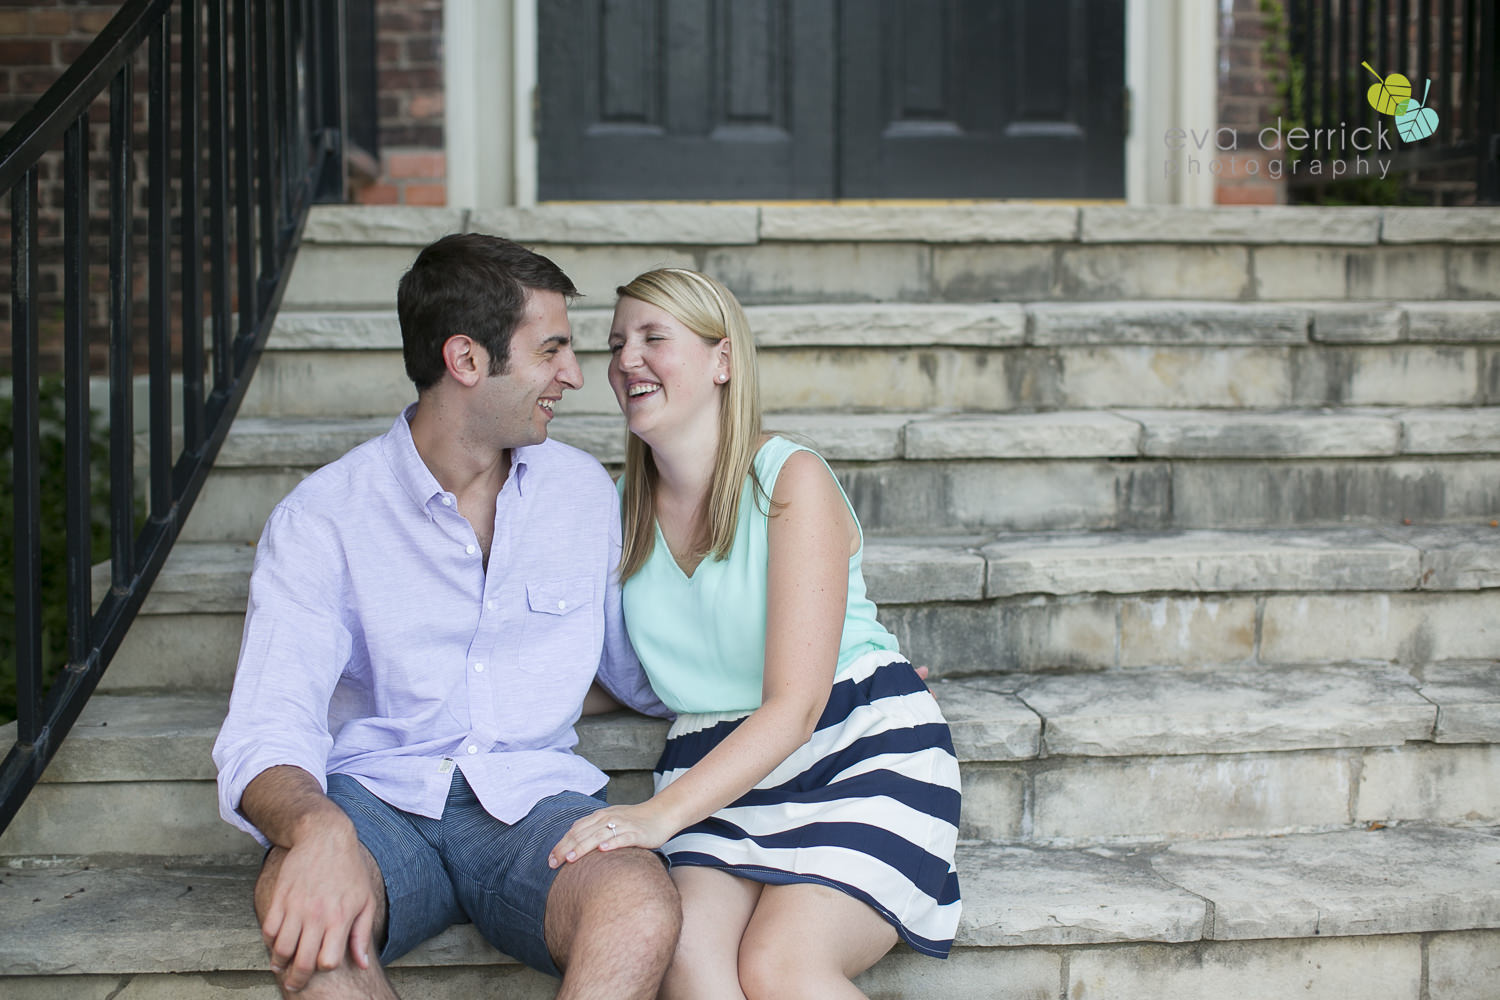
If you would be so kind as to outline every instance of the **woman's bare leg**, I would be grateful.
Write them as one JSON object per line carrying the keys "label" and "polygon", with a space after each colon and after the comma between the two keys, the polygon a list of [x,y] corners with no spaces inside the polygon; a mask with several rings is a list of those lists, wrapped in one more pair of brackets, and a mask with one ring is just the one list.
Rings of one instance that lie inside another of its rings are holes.
{"label": "woman's bare leg", "polygon": [[840,891],[820,884],[765,885],[742,939],[739,956],[739,982],[748,1000],[790,1000],[794,998],[859,998],[864,996],[850,981],[877,962],[898,941],[895,929],[870,906]]}
{"label": "woman's bare leg", "polygon": [[738,957],[742,937],[764,887],[758,883],[740,878],[718,869],[695,866],[680,866],[670,871],[681,897],[683,917],[682,931],[660,995],[663,1000],[700,1000],[704,998],[744,1000],[738,980]]}

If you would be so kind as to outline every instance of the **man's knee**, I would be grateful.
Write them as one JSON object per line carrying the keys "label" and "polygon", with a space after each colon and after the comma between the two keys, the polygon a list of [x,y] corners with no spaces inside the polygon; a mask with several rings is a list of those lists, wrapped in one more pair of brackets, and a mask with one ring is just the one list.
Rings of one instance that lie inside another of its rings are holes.
{"label": "man's knee", "polygon": [[678,891],[658,857],[653,852],[642,852],[645,856],[640,860],[638,877],[639,889],[633,894],[636,902],[632,909],[632,922],[644,939],[653,943],[669,956],[675,950],[682,924],[681,900]]}
{"label": "man's knee", "polygon": [[[274,845],[268,852],[264,860],[253,891],[253,903],[258,922],[263,925],[272,904],[284,864],[289,853],[288,849]],[[359,851],[369,885],[376,904],[372,927],[372,944],[376,953],[384,948],[388,919],[387,902],[384,879],[378,864],[368,849],[361,842]]]}
{"label": "man's knee", "polygon": [[[678,893],[660,860],[653,852],[633,848],[595,854],[564,866],[550,891],[547,906],[548,943],[561,959],[578,944],[573,935],[583,934],[611,936],[616,933],[628,934],[635,946],[669,956],[675,947],[681,926],[681,906]],[[554,941],[554,928],[566,928],[573,933],[565,940]]]}

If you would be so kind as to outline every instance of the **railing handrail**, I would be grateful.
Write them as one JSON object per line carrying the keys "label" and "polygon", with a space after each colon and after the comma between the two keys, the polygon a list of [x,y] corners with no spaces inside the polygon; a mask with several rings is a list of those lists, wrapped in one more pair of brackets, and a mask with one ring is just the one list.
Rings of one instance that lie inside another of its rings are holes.
{"label": "railing handrail", "polygon": [[9,191],[35,162],[61,140],[65,131],[108,86],[111,79],[136,52],[153,24],[171,5],[174,0],[128,0],[68,69],[0,139],[0,191]]}
{"label": "railing handrail", "polygon": [[[0,141],[0,191],[11,198],[15,542],[17,738],[0,764],[0,831],[8,825],[86,703],[138,611],[206,478],[249,383],[286,285],[311,202],[343,199],[343,0],[128,0],[75,64]],[[63,141],[63,366],[66,407],[67,666],[44,691],[41,620],[38,271],[39,163]],[[89,108],[109,90],[109,152],[110,588],[95,608],[91,579],[88,311],[89,285]],[[132,270],[137,241],[144,244],[149,365],[147,517],[136,529]],[[144,240],[138,240],[134,199],[135,55],[147,49],[147,189]],[[182,394],[182,447],[173,455],[174,376]],[[181,53],[175,92],[169,65],[175,9]],[[181,365],[172,367],[174,318],[181,332]],[[205,332],[211,332],[213,371],[205,372]],[[180,232],[173,234],[173,198],[180,200]],[[174,139],[181,144],[177,173],[170,170]],[[170,119],[174,92],[181,101],[181,119]]]}

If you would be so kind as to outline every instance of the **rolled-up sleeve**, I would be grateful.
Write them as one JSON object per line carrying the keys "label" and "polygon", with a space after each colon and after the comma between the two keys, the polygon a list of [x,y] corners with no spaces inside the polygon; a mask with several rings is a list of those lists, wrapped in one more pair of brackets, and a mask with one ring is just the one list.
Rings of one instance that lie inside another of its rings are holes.
{"label": "rolled-up sleeve", "polygon": [[629,640],[623,613],[618,567],[622,548],[618,493],[611,489],[612,504],[608,517],[609,531],[609,554],[604,603],[604,640],[597,678],[600,684],[616,701],[640,713],[661,718],[671,718],[673,714],[656,695],[650,684]]}
{"label": "rolled-up sleeve", "polygon": [[240,655],[228,714],[213,748],[221,816],[267,845],[266,837],[239,811],[244,791],[255,777],[275,765],[293,765],[307,771],[326,789],[326,767],[333,741],[328,722],[329,702],[350,657],[352,638],[341,612],[345,563],[328,532],[319,529],[318,519],[303,516],[283,503],[270,516],[257,549]]}

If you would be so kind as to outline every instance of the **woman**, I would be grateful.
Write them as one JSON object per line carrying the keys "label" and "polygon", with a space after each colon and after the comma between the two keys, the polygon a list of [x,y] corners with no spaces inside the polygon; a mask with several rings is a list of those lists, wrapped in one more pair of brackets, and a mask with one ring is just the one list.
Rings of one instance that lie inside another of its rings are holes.
{"label": "woman", "polygon": [[861,996],[849,980],[875,963],[900,937],[922,953],[946,957],[961,909],[953,860],[959,809],[958,770],[946,722],[864,594],[861,529],[836,479],[816,453],[761,431],[754,343],[742,308],[726,287],[697,272],[673,268],[648,272],[621,288],[611,330],[609,378],[629,426],[623,493],[623,599],[631,640],[660,698],[678,714],[657,769],[655,796],[639,805],[612,806],[578,821],[552,853],[556,865],[593,851],[630,846],[661,847],[683,899],[684,930],[662,993],[668,997]]}

